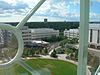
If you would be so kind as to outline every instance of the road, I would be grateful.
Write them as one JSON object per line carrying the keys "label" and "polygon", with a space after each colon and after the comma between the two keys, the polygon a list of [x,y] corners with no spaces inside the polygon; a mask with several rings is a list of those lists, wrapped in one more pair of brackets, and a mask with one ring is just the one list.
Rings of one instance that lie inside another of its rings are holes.
{"label": "road", "polygon": [[61,46],[59,46],[57,47],[52,49],[48,54],[51,55],[51,54],[54,50],[55,48],[55,50],[59,48],[61,48]]}
{"label": "road", "polygon": [[100,50],[92,49],[93,48],[88,48],[89,52],[90,53],[98,57],[100,57]]}
{"label": "road", "polygon": [[[100,50],[95,49],[91,48],[88,48],[88,52],[98,57],[100,57]],[[79,48],[79,45],[74,45],[78,48]]]}

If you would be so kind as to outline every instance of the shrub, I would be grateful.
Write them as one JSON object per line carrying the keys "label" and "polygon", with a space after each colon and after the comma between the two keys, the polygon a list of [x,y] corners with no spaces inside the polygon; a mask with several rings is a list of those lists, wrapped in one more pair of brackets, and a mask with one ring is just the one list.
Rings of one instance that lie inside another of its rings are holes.
{"label": "shrub", "polygon": [[50,56],[56,58],[58,57],[56,54],[55,48],[54,50],[51,54]]}

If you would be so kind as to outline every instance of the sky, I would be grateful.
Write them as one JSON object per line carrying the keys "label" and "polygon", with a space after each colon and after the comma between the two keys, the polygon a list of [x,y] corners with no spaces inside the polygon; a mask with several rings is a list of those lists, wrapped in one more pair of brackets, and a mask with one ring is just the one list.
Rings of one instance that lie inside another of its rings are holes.
{"label": "sky", "polygon": [[[46,0],[44,4],[37,10],[35,14],[33,14],[33,16],[28,20],[33,22],[38,21],[44,21],[44,18],[47,18],[49,22],[50,21],[79,21],[80,17],[80,1],[78,0]],[[24,17],[30,10],[31,9],[40,1],[38,0],[0,0],[0,22],[20,22]],[[90,21],[100,21],[100,0],[91,0],[90,5]]]}

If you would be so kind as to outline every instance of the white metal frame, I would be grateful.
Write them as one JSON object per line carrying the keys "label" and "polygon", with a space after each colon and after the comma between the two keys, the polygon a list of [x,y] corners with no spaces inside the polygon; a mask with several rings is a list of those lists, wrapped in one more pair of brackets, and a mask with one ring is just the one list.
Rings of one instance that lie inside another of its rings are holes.
{"label": "white metal frame", "polygon": [[0,64],[0,68],[2,68],[2,69],[6,67],[7,68],[14,62],[21,59],[21,58],[23,51],[23,41],[21,31],[17,28],[8,24],[2,24],[1,26],[0,24],[0,29],[12,31],[10,32],[14,32],[13,33],[16,37],[16,38],[18,41],[18,51],[14,58],[10,61],[6,63]]}
{"label": "white metal frame", "polygon": [[79,42],[80,40],[79,47],[79,51],[78,60],[78,64],[77,75],[86,75],[87,71],[86,72],[87,65],[87,61],[88,47],[88,37],[89,23],[89,6],[90,8],[89,3],[90,3],[89,0],[80,0],[80,38]]}

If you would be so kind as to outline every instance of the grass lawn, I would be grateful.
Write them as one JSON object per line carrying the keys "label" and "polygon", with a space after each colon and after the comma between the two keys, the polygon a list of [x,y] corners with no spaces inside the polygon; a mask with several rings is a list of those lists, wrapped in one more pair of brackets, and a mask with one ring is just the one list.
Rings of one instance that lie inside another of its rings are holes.
{"label": "grass lawn", "polygon": [[[44,59],[34,59],[30,60],[26,60],[26,64],[27,63],[31,66],[32,66],[33,69],[38,69],[36,70],[43,68],[48,68],[52,74],[50,75],[76,75],[77,70],[76,67],[77,69],[76,65],[70,63],[65,61],[58,60]],[[16,73],[16,75],[21,75],[18,73],[23,73],[27,71],[20,66],[18,65],[17,65],[13,67],[13,69]],[[29,74],[27,75],[32,75],[30,74],[27,72]]]}

